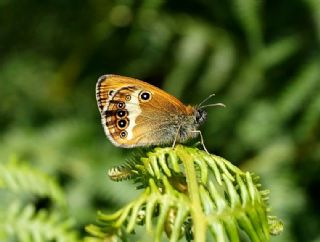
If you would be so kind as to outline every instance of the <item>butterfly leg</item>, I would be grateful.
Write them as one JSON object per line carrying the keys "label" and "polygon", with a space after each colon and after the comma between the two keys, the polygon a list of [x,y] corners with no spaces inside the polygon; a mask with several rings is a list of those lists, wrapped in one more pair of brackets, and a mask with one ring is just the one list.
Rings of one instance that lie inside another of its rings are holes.
{"label": "butterfly leg", "polygon": [[200,130],[194,130],[196,131],[192,131],[190,132],[197,133],[200,135],[201,143],[203,147],[206,152],[206,153],[210,154],[206,148],[204,144],[204,140],[202,134]]}
{"label": "butterfly leg", "polygon": [[175,137],[172,147],[173,150],[175,147],[178,136],[181,126],[179,126],[176,134]]}

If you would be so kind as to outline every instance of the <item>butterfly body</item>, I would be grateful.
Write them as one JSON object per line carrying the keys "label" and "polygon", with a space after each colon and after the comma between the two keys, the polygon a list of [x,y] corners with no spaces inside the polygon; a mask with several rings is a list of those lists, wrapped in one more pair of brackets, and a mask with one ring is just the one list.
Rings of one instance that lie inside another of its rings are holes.
{"label": "butterfly body", "polygon": [[206,119],[206,112],[200,108],[194,107],[189,105],[185,105],[173,96],[158,88],[150,84],[133,78],[115,75],[105,75],[99,78],[96,88],[96,96],[103,126],[106,134],[109,139],[114,145],[126,148],[166,144],[173,144],[176,142],[182,143],[199,135],[199,127]]}

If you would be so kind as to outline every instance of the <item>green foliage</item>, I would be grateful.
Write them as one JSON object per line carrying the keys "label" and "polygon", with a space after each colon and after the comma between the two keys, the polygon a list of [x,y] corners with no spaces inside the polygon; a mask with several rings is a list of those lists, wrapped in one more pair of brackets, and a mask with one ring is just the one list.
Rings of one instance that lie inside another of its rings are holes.
{"label": "green foliage", "polygon": [[[0,235],[1,241],[17,241],[21,242],[36,241],[43,242],[47,241],[72,242],[79,241],[77,233],[74,229],[74,220],[66,217],[66,205],[65,196],[60,187],[54,180],[44,173],[36,170],[24,164],[13,161],[7,164],[0,164],[0,182],[1,186],[0,193],[1,197],[0,212]],[[37,200],[46,199],[52,203],[55,207],[39,207],[36,202]]]}
{"label": "green foliage", "polygon": [[11,241],[13,238],[17,241],[25,242],[30,241],[55,241],[60,242],[69,241],[71,242],[78,241],[76,232],[72,230],[74,223],[72,220],[63,218],[62,213],[56,211],[50,212],[46,210],[42,210],[36,211],[35,207],[31,204],[27,205],[23,205],[16,203],[12,203],[7,209],[7,211],[1,211],[1,221],[0,228],[1,226],[0,235],[3,241]]}
{"label": "green foliage", "polygon": [[164,232],[171,242],[177,241],[183,237],[189,241],[194,240],[198,242],[206,241],[207,229],[215,241],[225,241],[236,242],[240,241],[239,229],[245,232],[251,241],[269,241],[269,234],[279,234],[282,230],[282,223],[274,217],[269,215],[267,207],[268,191],[262,190],[257,177],[249,172],[244,172],[221,157],[208,154],[195,148],[190,148],[178,145],[175,149],[169,148],[156,148],[153,152],[148,152],[146,156],[110,170],[109,174],[112,180],[120,181],[124,179],[134,179],[140,189],[143,186],[144,190],[140,196],[121,209],[112,214],[99,213],[98,217],[100,224],[87,226],[87,231],[102,241],[116,241],[116,236],[126,241],[126,234],[133,233],[136,225],[145,225],[147,232],[153,235],[153,241],[160,241]]}
{"label": "green foliage", "polygon": [[36,170],[25,164],[19,163],[15,159],[7,164],[0,164],[0,180],[1,188],[6,190],[20,197],[25,196],[31,196],[46,197],[52,200],[56,206],[60,206],[62,207],[66,206],[65,196],[55,180],[44,173]]}

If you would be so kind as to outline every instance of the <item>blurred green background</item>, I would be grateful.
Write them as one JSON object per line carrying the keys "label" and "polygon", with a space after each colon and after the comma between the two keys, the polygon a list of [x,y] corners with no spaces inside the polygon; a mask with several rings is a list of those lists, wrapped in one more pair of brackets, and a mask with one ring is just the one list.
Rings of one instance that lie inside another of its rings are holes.
{"label": "blurred green background", "polygon": [[[212,93],[217,93],[214,102],[224,102],[228,107],[224,109],[216,108],[210,109],[207,121],[202,128],[207,148],[213,153],[220,155],[246,170],[252,171],[261,176],[263,186],[271,190],[270,201],[273,213],[284,221],[285,230],[279,237],[273,237],[271,241],[320,241],[320,47],[320,0],[314,0],[197,0],[150,0],[132,1],[128,0],[50,1],[0,0],[0,7],[0,159],[0,163],[6,163],[13,157],[49,174],[59,182],[66,194],[71,217],[75,218],[77,228],[82,234],[84,225],[95,222],[96,210],[113,211],[137,195],[131,182],[113,183],[106,176],[107,169],[121,163],[135,151],[117,148],[107,140],[102,129],[95,98],[95,86],[98,76],[109,73],[118,74],[138,78],[160,87],[179,98],[185,103],[196,104]],[[37,206],[46,206],[42,200],[33,200]]]}

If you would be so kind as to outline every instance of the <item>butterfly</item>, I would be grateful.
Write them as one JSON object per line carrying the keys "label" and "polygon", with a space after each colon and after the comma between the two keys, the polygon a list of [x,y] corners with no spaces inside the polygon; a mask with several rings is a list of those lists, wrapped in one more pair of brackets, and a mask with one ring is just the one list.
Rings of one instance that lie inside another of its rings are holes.
{"label": "butterfly", "polygon": [[170,144],[174,147],[176,143],[183,143],[190,139],[195,138],[200,134],[202,146],[208,152],[204,144],[201,132],[198,128],[206,120],[207,112],[203,109],[210,106],[225,106],[221,103],[202,105],[215,94],[212,94],[197,106],[185,105],[175,97],[160,89],[150,84],[134,78],[117,75],[103,75],[98,80],[96,87],[96,96],[99,112],[100,110],[102,124],[107,137],[116,146],[125,148],[142,147],[156,145]]}

